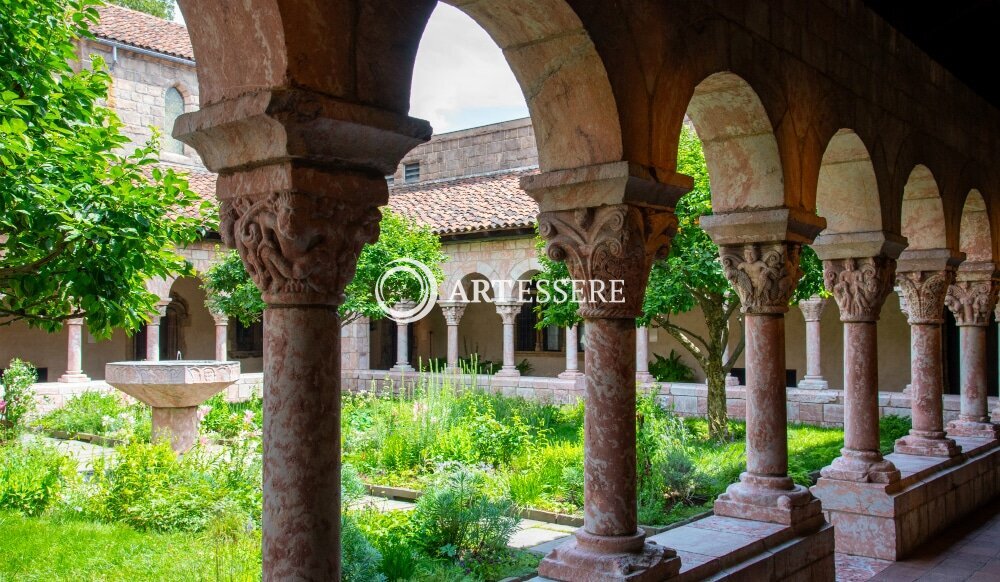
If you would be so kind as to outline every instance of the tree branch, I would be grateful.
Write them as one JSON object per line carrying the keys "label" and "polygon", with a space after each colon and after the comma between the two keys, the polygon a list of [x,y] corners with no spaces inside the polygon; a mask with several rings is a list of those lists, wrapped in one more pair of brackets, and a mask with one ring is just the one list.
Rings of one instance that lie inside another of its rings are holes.
{"label": "tree branch", "polygon": [[65,251],[68,246],[60,234],[60,239],[51,253],[31,263],[13,267],[0,268],[0,280],[9,278],[16,275],[31,273],[38,270],[41,267],[55,260]]}
{"label": "tree branch", "polygon": [[[704,339],[684,328],[676,325],[665,319],[657,317],[656,321],[662,327],[695,357],[703,367],[706,360],[705,352],[708,348],[708,344]],[[705,350],[698,347],[691,338],[694,338],[705,346]]]}

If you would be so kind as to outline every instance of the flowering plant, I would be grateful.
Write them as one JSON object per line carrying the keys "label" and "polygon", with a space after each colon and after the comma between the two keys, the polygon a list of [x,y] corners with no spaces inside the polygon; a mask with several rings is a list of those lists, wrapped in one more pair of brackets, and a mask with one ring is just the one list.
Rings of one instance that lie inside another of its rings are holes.
{"label": "flowering plant", "polygon": [[33,385],[37,379],[37,373],[35,367],[28,363],[15,358],[11,362],[0,378],[0,441],[13,439],[23,428],[24,417],[35,409]]}

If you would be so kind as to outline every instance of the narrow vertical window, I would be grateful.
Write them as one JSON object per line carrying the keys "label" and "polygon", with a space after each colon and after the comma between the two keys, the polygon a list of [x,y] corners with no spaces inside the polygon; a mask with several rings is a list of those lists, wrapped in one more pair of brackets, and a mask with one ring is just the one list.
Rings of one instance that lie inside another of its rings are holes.
{"label": "narrow vertical window", "polygon": [[404,165],[404,182],[409,183],[416,182],[420,180],[420,166],[419,161],[415,163],[408,163]]}
{"label": "narrow vertical window", "polygon": [[164,151],[183,155],[184,151],[184,144],[171,136],[174,124],[177,118],[184,113],[184,103],[183,96],[176,88],[172,87],[167,89],[165,96],[164,127],[164,134],[162,138],[163,147]]}

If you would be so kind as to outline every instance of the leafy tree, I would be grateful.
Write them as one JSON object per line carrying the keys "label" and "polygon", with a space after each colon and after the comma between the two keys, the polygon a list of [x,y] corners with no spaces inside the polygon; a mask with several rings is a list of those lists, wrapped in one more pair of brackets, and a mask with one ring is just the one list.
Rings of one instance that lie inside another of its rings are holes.
{"label": "leafy tree", "polygon": [[[725,380],[744,348],[743,319],[739,297],[724,275],[717,246],[700,226],[700,217],[711,213],[711,195],[708,172],[701,144],[693,130],[686,127],[682,131],[678,152],[678,172],[691,176],[694,181],[694,189],[679,201],[676,209],[679,225],[668,258],[653,263],[639,324],[643,326],[654,324],[662,328],[692,355],[706,376],[708,389],[707,408],[710,436],[718,440],[728,440]],[[793,303],[822,291],[822,265],[811,248],[803,248],[801,265],[805,273],[796,290]],[[539,325],[568,325],[578,320],[574,302],[539,304]],[[553,262],[540,253],[543,270],[536,278],[540,280],[569,279],[565,264]],[[689,311],[698,307],[704,319],[705,332],[698,332],[677,323],[675,316]],[[725,348],[729,345],[732,326],[739,326],[739,342],[724,361]]]}
{"label": "leafy tree", "polygon": [[[390,262],[406,257],[421,262],[430,268],[439,285],[443,277],[440,265],[447,259],[441,250],[441,241],[429,227],[421,225],[384,207],[380,224],[380,235],[377,242],[364,245],[359,258],[355,275],[345,290],[346,300],[340,307],[341,325],[346,325],[361,317],[380,319],[384,316],[376,301],[375,288],[379,278],[390,268]],[[236,318],[245,325],[259,321],[265,307],[259,290],[252,281],[236,251],[230,251],[221,262],[213,266],[205,275],[205,284],[209,305],[214,310]],[[418,282],[405,275],[395,275],[388,278],[382,291],[389,304],[406,299],[418,300],[420,291]]]}
{"label": "leafy tree", "polygon": [[76,38],[91,36],[87,28],[98,18],[92,0],[0,0],[0,295],[0,326],[21,320],[50,331],[58,329],[66,318],[85,316],[92,334],[107,337],[113,328],[137,329],[153,310],[158,298],[143,287],[146,279],[190,273],[190,267],[174,248],[199,239],[208,220],[209,204],[201,202],[182,176],[156,166],[159,149],[155,139],[125,154],[129,142],[116,115],[104,105],[110,80],[101,59],[94,57],[92,70],[74,71]]}
{"label": "leafy tree", "polygon": [[110,3],[129,8],[155,16],[167,20],[172,20],[174,16],[174,0],[110,0]]}

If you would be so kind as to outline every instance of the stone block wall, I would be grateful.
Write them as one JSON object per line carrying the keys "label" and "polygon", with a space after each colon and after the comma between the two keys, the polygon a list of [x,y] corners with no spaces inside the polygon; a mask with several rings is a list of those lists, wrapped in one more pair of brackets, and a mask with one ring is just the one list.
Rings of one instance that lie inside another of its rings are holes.
{"label": "stone block wall", "polygon": [[414,163],[420,163],[420,182],[482,174],[523,167],[538,166],[538,157],[533,128],[530,119],[524,118],[434,136],[430,141],[413,149],[402,161],[393,177],[396,184],[404,184],[404,165]]}

